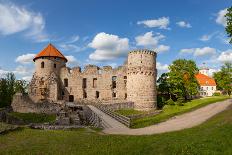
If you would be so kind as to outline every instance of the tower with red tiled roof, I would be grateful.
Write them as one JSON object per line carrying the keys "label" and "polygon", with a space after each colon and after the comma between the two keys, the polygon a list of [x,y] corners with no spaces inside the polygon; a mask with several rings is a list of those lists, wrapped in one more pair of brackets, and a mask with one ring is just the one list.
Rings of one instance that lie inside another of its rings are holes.
{"label": "tower with red tiled roof", "polygon": [[67,61],[68,61],[62,53],[54,46],[50,43],[50,44],[35,56],[33,60],[35,63],[35,70],[37,75],[44,76],[49,75],[53,72],[55,72],[57,74],[59,74],[60,67],[61,68],[65,66]]}

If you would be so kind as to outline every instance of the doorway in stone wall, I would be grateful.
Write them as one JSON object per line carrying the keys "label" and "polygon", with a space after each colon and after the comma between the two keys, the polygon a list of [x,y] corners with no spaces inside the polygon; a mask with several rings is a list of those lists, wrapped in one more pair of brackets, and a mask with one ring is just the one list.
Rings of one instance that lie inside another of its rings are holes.
{"label": "doorway in stone wall", "polygon": [[74,102],[74,96],[73,95],[69,95],[69,102]]}

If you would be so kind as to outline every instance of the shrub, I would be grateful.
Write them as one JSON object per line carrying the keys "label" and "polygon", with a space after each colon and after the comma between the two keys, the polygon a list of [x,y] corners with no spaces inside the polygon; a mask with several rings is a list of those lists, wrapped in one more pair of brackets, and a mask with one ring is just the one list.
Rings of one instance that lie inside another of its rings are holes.
{"label": "shrub", "polygon": [[176,104],[176,105],[180,106],[184,106],[184,103],[185,99],[181,97],[177,99]]}
{"label": "shrub", "polygon": [[175,105],[175,103],[171,98],[165,102],[167,103],[165,104],[170,105]]}
{"label": "shrub", "polygon": [[220,96],[222,94],[220,92],[216,92],[212,95],[215,96]]}

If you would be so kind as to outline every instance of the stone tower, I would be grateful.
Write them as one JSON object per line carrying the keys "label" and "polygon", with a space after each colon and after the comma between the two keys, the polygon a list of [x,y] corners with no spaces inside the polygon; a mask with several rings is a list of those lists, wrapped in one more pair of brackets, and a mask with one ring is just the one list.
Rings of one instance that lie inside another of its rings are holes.
{"label": "stone tower", "polygon": [[152,51],[148,50],[137,50],[129,52],[128,56],[128,60],[127,79],[128,77],[127,85],[128,101],[132,101],[135,105],[135,109],[140,110],[150,110],[156,108],[156,78],[157,74],[156,65],[156,53]]}
{"label": "stone tower", "polygon": [[37,54],[33,60],[35,63],[35,72],[32,78],[29,89],[29,94],[31,98],[35,101],[46,100],[52,101],[56,101],[59,97],[60,96],[59,92],[60,82],[59,78],[60,70],[61,68],[66,66],[67,59],[62,54],[62,53],[57,50],[51,43],[47,47]]}

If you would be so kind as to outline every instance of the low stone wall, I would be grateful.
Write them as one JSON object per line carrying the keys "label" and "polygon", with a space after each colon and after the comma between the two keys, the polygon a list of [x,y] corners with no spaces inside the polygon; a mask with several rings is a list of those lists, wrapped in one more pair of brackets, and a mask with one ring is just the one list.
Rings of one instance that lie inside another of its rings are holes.
{"label": "low stone wall", "polygon": [[134,107],[134,103],[132,102],[123,102],[125,103],[120,103],[106,104],[97,105],[99,108],[99,106],[112,111],[123,109],[133,109]]}
{"label": "low stone wall", "polygon": [[0,122],[6,122],[7,114],[8,113],[12,111],[13,110],[9,107],[5,108],[0,109]]}
{"label": "low stone wall", "polygon": [[47,101],[42,102],[34,103],[27,94],[18,93],[14,95],[13,100],[11,105],[13,109],[14,112],[27,113],[41,113],[52,114],[56,114],[62,107],[62,105],[54,103],[46,102]]}

